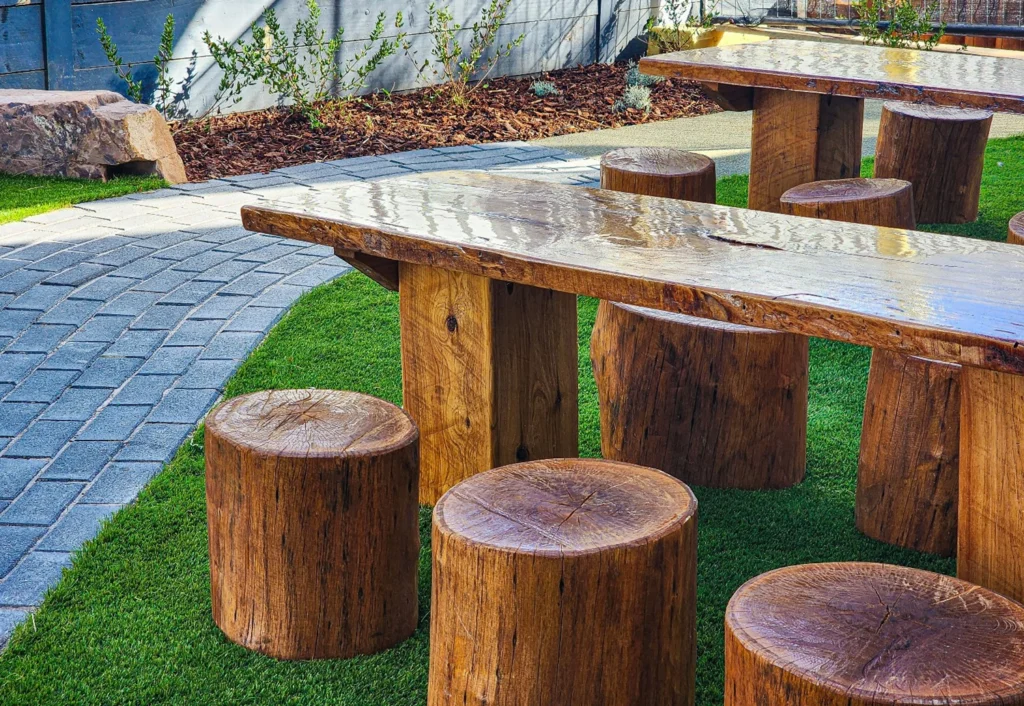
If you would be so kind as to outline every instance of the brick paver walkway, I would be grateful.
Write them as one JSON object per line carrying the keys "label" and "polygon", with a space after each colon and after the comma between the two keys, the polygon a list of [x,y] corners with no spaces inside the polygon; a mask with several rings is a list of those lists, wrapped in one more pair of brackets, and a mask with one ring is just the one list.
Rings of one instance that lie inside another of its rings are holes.
{"label": "brick paver walkway", "polygon": [[381,178],[418,171],[458,168],[503,170],[527,177],[576,184],[595,184],[597,163],[560,151],[517,142],[414,152],[309,165],[89,203],[0,226],[0,646],[69,564],[74,551],[96,534],[102,521],[129,502],[171,457],[218,398],[227,380],[298,296],[348,269],[328,248],[245,232],[237,215],[241,205],[328,187],[346,180]]}

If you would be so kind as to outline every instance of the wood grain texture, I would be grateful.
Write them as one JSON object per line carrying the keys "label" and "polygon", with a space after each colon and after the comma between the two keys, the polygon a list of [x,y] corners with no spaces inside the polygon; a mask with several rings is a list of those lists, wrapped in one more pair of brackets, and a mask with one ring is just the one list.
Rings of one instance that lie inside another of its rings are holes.
{"label": "wood grain texture", "polygon": [[1017,214],[1010,220],[1008,228],[1008,238],[1007,242],[1013,244],[1024,244],[1024,211]]}
{"label": "wood grain texture", "polygon": [[408,415],[396,406],[358,393],[321,390],[265,391],[232,399],[217,408],[207,417],[205,437],[207,503],[213,619],[229,639],[243,646],[280,659],[346,658],[387,649],[411,635],[417,626],[417,575],[419,544],[417,492],[417,429]]}
{"label": "wood grain texture", "polygon": [[398,262],[377,257],[363,253],[350,251],[335,247],[335,255],[389,291],[398,291],[399,282]]}
{"label": "wood grain texture", "polygon": [[728,207],[547,184],[476,173],[448,173],[346,185],[301,199],[242,209],[243,221],[248,229],[462,273],[724,321],[896,350],[904,353],[1007,372],[1024,373],[1024,293],[1018,283],[1024,278],[1024,249],[1010,245],[928,233],[823,222]]}
{"label": "wood grain texture", "polygon": [[805,473],[808,375],[808,339],[804,337],[601,301],[591,341],[591,352],[600,408],[602,457],[658,468],[692,485],[748,489],[785,488],[801,482]]}
{"label": "wood grain texture", "polygon": [[906,704],[944,706],[1013,706],[1024,703],[1024,606],[985,589],[951,577],[903,567],[864,563],[831,563],[787,567],[758,576],[742,586],[731,599],[726,610],[726,669],[725,706],[874,706]]}
{"label": "wood grain texture", "polygon": [[433,525],[433,571],[428,706],[475,706],[600,704],[604,706],[692,706],[694,700],[697,504],[689,489],[679,481],[653,469],[594,459],[567,459],[517,464],[480,474],[452,488],[435,507]]}
{"label": "wood grain texture", "polygon": [[914,229],[916,225],[914,214],[913,187],[909,182],[896,179],[876,179],[853,178],[811,182],[790,189],[783,194],[780,200],[783,214],[896,228]]}
{"label": "wood grain texture", "polygon": [[755,89],[751,145],[751,163],[747,205],[752,209],[776,212],[781,212],[779,198],[790,188],[813,181],[854,177],[860,172],[863,114],[863,101],[859,99],[766,89]]}
{"label": "wood grain texture", "polygon": [[404,405],[421,430],[420,475],[420,502],[433,505],[450,487],[472,475],[511,462],[578,455],[578,357],[575,296],[441,269],[403,263],[400,267],[400,319],[402,348]]}
{"label": "wood grain texture", "polygon": [[1024,377],[964,367],[962,379],[958,553],[958,576],[1024,602],[1024,446],[1021,442],[1021,430],[1024,426]]}
{"label": "wood grain texture", "polygon": [[716,193],[715,163],[706,156],[680,150],[664,148],[639,147],[617,149],[604,154],[600,160],[602,188],[629,193],[711,203],[715,203]]}
{"label": "wood grain texture", "polygon": [[732,112],[744,112],[753,110],[754,104],[754,89],[748,86],[736,86],[725,84],[704,82],[700,85],[705,95],[712,100],[724,110]]}
{"label": "wood grain texture", "polygon": [[767,42],[700,49],[659,55],[642,59],[639,66],[644,73],[707,82],[861,98],[871,98],[1024,113],[1024,64],[1015,59],[860,45],[774,39]]}
{"label": "wood grain texture", "polygon": [[977,220],[985,149],[992,121],[992,113],[985,111],[888,102],[883,105],[876,155],[875,177],[903,179],[912,183],[917,221],[924,223],[962,223]]}
{"label": "wood grain texture", "polygon": [[857,528],[874,539],[917,550],[950,556],[956,553],[960,429],[960,366],[875,349],[872,354],[859,456],[855,513]]}

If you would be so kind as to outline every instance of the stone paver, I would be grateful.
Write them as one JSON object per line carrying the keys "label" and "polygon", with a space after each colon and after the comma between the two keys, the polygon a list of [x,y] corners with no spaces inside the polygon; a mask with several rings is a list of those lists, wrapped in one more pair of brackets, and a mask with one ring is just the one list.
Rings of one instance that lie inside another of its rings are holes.
{"label": "stone paver", "polygon": [[573,184],[596,184],[597,161],[534,145],[508,143],[431,150],[302,166],[88,203],[0,226],[0,646],[57,580],[79,546],[95,535],[104,520],[133,499],[174,454],[219,397],[229,377],[300,295],[350,269],[327,248],[244,231],[238,213],[241,205],[333,187],[341,182],[453,168],[505,170],[519,176]]}

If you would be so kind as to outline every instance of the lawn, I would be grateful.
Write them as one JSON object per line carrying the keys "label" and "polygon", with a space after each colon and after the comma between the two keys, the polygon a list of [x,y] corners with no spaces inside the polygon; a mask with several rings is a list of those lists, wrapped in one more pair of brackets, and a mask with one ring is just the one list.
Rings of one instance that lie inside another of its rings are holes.
{"label": "lawn", "polygon": [[[420,579],[421,627],[411,639],[388,652],[342,662],[280,663],[232,645],[220,634],[210,617],[201,434],[197,434],[133,506],[119,513],[83,551],[32,621],[18,629],[0,663],[0,704],[149,704],[153,703],[226,704],[286,703],[391,706],[424,704],[428,658],[429,510],[422,511],[423,548]],[[812,343],[807,481],[786,491],[747,492],[694,488],[700,504],[697,704],[709,706],[722,703],[724,607],[730,595],[747,578],[776,567],[804,562],[838,560],[885,561],[952,573],[954,561],[890,547],[858,535],[853,520],[855,474],[869,350],[815,339]],[[228,396],[261,389],[310,386],[359,390],[396,402],[401,400],[397,297],[354,273],[304,296],[230,382]],[[995,240],[1004,240],[1008,218],[1024,207],[1024,137],[990,143],[979,223],[941,230]],[[597,302],[579,300],[581,455],[596,456],[599,448],[596,394],[586,350]],[[746,178],[733,176],[719,183],[719,201],[740,206],[745,199]]]}
{"label": "lawn", "polygon": [[30,216],[65,207],[78,203],[159,188],[166,184],[162,179],[153,177],[123,177],[106,182],[87,180],[6,175],[0,173],[0,224],[23,219]]}

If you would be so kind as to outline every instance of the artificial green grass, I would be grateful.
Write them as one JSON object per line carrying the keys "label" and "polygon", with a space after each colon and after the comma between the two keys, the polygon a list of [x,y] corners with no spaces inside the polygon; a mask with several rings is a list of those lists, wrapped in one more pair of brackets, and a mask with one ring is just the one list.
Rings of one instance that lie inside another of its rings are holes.
{"label": "artificial green grass", "polygon": [[162,179],[154,177],[136,177],[128,176],[114,179],[106,183],[96,180],[89,180],[7,175],[0,174],[0,224],[22,219],[79,203],[160,188],[166,184]]}
{"label": "artificial green grass", "polygon": [[[210,619],[201,433],[195,436],[131,507],[118,514],[82,552],[31,622],[20,627],[0,660],[0,704],[235,704],[284,703],[401,706],[424,704],[428,654],[429,511],[421,512],[423,544],[420,581],[421,624],[413,638],[388,652],[341,662],[281,663],[228,643]],[[870,351],[849,345],[812,339],[807,481],[790,490],[754,492],[694,488],[700,503],[697,705],[710,706],[722,703],[724,607],[733,591],[748,578],[773,568],[803,562],[839,560],[885,561],[952,573],[955,562],[888,546],[865,538],[854,529],[853,502],[861,417]],[[353,273],[304,297],[244,365],[229,385],[228,396],[261,389],[312,386],[357,390],[401,402],[397,297]],[[941,229],[995,240],[1004,239],[1008,218],[1023,207],[1024,137],[991,142],[983,191],[983,217],[977,224]],[[581,455],[597,456],[599,448],[596,391],[586,350],[597,302],[583,298],[579,306]],[[719,182],[719,202],[735,205],[745,203],[746,177],[732,177]]]}

